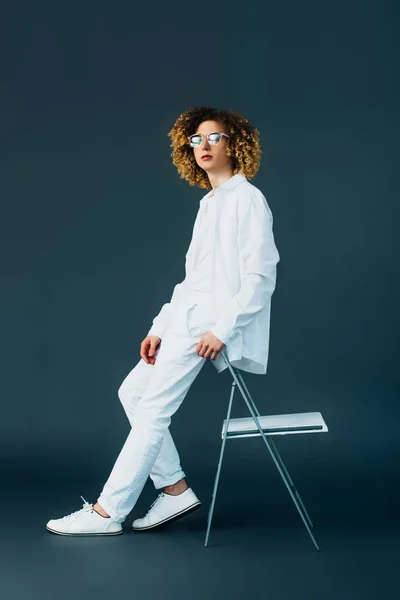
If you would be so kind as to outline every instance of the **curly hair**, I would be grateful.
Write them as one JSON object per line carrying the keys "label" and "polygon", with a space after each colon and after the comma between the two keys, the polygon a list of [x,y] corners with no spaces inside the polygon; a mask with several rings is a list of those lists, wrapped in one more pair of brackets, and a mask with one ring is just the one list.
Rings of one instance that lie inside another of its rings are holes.
{"label": "curly hair", "polygon": [[240,171],[249,179],[253,178],[259,168],[262,151],[260,145],[259,136],[260,132],[249,120],[236,111],[219,109],[204,105],[200,105],[190,109],[180,115],[168,135],[171,139],[172,157],[173,163],[176,167],[181,178],[187,180],[191,186],[196,186],[200,188],[211,188],[210,182],[206,172],[196,162],[192,147],[188,143],[188,136],[196,132],[197,128],[203,121],[210,120],[217,121],[223,125],[226,132],[229,136],[226,147],[227,156],[230,156],[234,175]]}

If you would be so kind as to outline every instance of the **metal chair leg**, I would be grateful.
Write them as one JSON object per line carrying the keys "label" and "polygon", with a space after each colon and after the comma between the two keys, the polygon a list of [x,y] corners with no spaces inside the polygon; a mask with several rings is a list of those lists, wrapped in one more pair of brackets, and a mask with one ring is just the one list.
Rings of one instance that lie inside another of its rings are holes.
{"label": "metal chair leg", "polygon": [[207,547],[209,535],[213,513],[216,497],[219,479],[227,436],[227,430],[230,417],[231,409],[236,385],[235,382],[232,382],[231,392],[230,397],[225,427],[224,429],[219,461],[212,495],[211,504],[208,512],[207,523],[208,523],[206,535],[205,542],[204,546]]}
{"label": "metal chair leg", "polygon": [[[270,440],[266,436],[260,424],[255,411],[252,406],[253,400],[249,401],[244,390],[242,383],[236,375],[236,370],[233,369],[224,349],[221,353],[230,371],[232,376],[238,387],[249,409],[251,416],[252,416],[263,439],[287,488],[294,503],[315,546],[318,552],[320,548],[311,530],[307,519],[303,513],[302,507],[298,500],[297,495],[295,495],[289,482],[286,476],[286,474],[280,463],[283,463],[282,459],[278,459],[275,453]],[[229,424],[227,419],[226,426]]]}
{"label": "metal chair leg", "polygon": [[[308,521],[310,526],[314,527],[308,512],[292,479],[279,453],[271,436],[270,435],[269,440],[276,457],[280,464],[285,474],[289,484],[292,488],[294,493],[296,494],[300,504],[301,504],[304,514]],[[255,411],[258,417],[260,414],[252,398],[240,371],[239,369],[234,369],[242,384]]]}

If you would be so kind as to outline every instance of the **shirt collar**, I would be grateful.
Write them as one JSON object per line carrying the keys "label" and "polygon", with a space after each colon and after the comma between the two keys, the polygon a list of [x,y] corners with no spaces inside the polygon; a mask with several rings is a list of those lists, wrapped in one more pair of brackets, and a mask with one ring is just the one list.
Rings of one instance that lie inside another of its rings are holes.
{"label": "shirt collar", "polygon": [[210,190],[202,199],[208,198],[211,193],[214,192],[214,194],[219,193],[222,191],[227,191],[233,189],[240,183],[246,179],[245,175],[241,173],[237,173],[231,177],[215,188]]}

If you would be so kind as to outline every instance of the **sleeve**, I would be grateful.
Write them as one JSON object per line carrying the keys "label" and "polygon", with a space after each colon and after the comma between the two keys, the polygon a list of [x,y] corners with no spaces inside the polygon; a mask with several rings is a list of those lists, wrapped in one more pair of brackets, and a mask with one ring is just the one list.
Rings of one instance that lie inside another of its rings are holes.
{"label": "sleeve", "polygon": [[271,211],[265,198],[262,194],[252,194],[250,198],[243,199],[244,202],[238,205],[238,239],[241,274],[241,286],[238,292],[229,302],[221,317],[210,331],[226,345],[238,328],[242,328],[250,322],[258,312],[262,310],[275,289],[276,275],[276,266],[280,259],[278,251],[275,244],[273,232],[273,219]]}
{"label": "sleeve", "polygon": [[193,231],[191,241],[185,257],[185,277],[183,281],[175,285],[170,302],[164,304],[158,314],[153,320],[152,325],[147,335],[156,335],[162,339],[181,300],[183,300],[184,295],[188,290],[188,278],[190,275],[190,271],[191,261],[194,250],[196,238],[198,231],[201,214],[200,206],[193,226]]}
{"label": "sleeve", "polygon": [[146,335],[154,335],[159,337],[162,339],[174,313],[175,307],[179,301],[179,297],[184,293],[186,285],[186,276],[183,281],[175,285],[170,302],[166,303],[162,306],[160,311],[157,316],[153,319],[152,326]]}

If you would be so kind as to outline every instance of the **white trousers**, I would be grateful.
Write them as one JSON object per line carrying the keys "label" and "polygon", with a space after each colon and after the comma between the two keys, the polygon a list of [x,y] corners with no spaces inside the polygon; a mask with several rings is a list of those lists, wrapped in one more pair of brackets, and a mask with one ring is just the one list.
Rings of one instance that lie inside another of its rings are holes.
{"label": "white trousers", "polygon": [[147,363],[141,358],[123,381],[118,391],[118,395],[131,425],[131,429],[97,501],[116,522],[123,522],[134,506],[149,476],[157,489],[170,485],[185,477],[177,450],[169,429],[171,418],[183,401],[191,385],[207,360],[196,352],[196,348],[202,335],[211,328],[214,323],[191,320],[189,325],[189,315],[193,309],[179,311],[170,325],[155,353],[156,361],[154,365]]}

